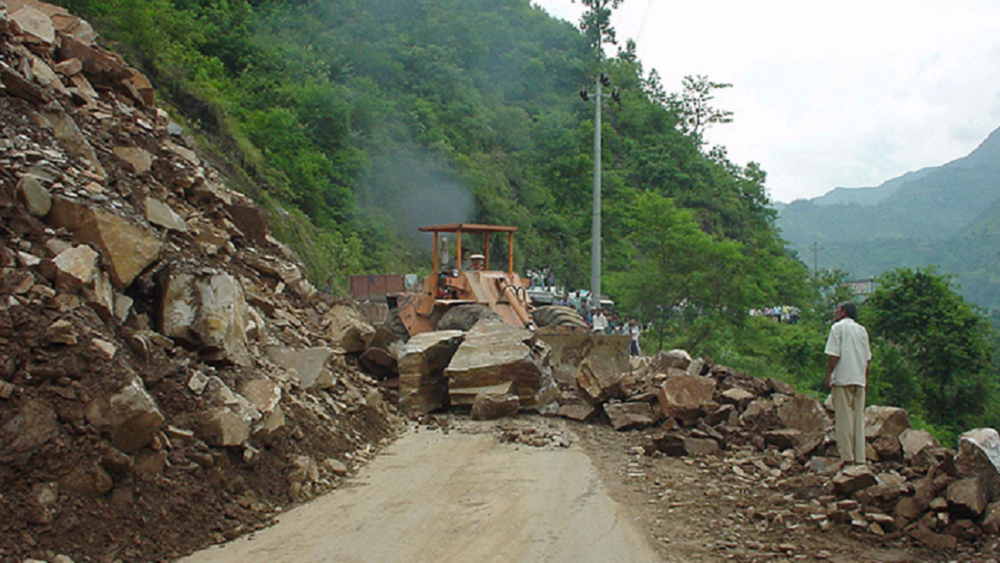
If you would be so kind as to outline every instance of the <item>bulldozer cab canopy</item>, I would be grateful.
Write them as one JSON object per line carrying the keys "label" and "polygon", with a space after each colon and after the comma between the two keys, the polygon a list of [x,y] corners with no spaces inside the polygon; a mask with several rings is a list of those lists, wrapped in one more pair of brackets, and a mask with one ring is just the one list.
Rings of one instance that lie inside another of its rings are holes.
{"label": "bulldozer cab canopy", "polygon": [[517,227],[464,223],[457,223],[432,226],[420,227],[419,231],[433,233],[433,267],[435,272],[439,272],[444,265],[440,263],[440,243],[439,238],[441,233],[454,233],[456,253],[455,262],[458,267],[462,264],[463,254],[463,235],[482,236],[482,253],[485,257],[485,269],[490,271],[490,250],[489,239],[491,234],[501,235],[506,233],[508,242],[508,261],[506,270],[509,274],[513,272],[513,234],[517,231]]}

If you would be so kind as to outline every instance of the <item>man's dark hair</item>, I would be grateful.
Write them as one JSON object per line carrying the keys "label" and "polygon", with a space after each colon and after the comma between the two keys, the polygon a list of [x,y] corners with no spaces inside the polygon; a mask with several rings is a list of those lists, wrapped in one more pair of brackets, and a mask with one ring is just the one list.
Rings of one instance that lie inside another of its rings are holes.
{"label": "man's dark hair", "polygon": [[847,316],[853,320],[857,320],[857,308],[854,302],[847,301],[839,304],[838,307],[842,308]]}

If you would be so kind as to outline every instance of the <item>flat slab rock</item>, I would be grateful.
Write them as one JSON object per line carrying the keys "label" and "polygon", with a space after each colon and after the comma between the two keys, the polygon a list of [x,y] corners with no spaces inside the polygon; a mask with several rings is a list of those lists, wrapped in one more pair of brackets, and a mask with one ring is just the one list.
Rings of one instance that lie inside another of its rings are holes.
{"label": "flat slab rock", "polygon": [[459,347],[444,373],[448,380],[449,392],[454,393],[461,389],[471,387],[488,387],[511,381],[514,385],[514,391],[520,399],[522,408],[534,409],[549,403],[554,399],[557,392],[547,361],[549,350],[545,344],[535,339],[534,334],[527,330],[500,323],[481,322],[466,334],[465,340]]}

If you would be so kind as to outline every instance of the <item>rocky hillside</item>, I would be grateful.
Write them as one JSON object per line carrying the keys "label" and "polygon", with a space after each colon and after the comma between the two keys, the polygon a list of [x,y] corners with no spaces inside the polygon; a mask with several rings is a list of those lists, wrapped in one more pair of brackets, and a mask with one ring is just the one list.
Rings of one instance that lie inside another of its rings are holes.
{"label": "rocky hillside", "polygon": [[289,506],[328,488],[371,456],[394,429],[395,414],[374,380],[356,368],[351,354],[370,333],[351,308],[332,303],[307,283],[294,253],[269,235],[265,215],[242,195],[229,191],[184,133],[156,103],[149,80],[97,43],[91,26],[62,9],[30,0],[0,0],[0,413],[0,561],[69,556],[78,561],[161,561],[257,528]]}

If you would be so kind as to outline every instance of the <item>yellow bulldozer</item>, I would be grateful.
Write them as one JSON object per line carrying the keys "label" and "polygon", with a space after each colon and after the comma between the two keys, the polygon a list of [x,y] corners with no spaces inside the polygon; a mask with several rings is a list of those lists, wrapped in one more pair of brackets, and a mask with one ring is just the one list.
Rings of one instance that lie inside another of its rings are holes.
{"label": "yellow bulldozer", "polygon": [[[555,305],[535,305],[529,297],[527,284],[514,270],[514,235],[517,227],[459,223],[422,227],[419,231],[433,233],[433,272],[411,291],[385,294],[389,311],[384,324],[387,329],[405,339],[415,335],[436,330],[468,330],[481,319],[492,317],[512,325],[535,331],[552,349],[551,363],[557,380],[572,380],[585,359],[595,368],[614,373],[628,372],[628,336],[592,334],[583,318],[571,307]],[[490,237],[506,235],[506,269],[491,269],[495,262],[491,253]],[[480,253],[470,253],[466,249],[471,247],[483,249]],[[452,235],[454,240],[445,242],[445,235]],[[452,244],[454,249],[454,259],[450,260]]]}
{"label": "yellow bulldozer", "polygon": [[[467,330],[480,319],[491,317],[500,319],[508,324],[533,330],[542,327],[558,327],[565,332],[586,332],[588,328],[581,316],[570,307],[552,306],[535,307],[528,296],[527,285],[514,270],[514,237],[517,227],[460,223],[425,227],[418,230],[433,233],[433,272],[413,291],[387,295],[389,313],[385,324],[389,330],[405,338],[413,335],[436,330]],[[492,269],[490,236],[507,236],[506,270]],[[454,236],[454,261],[449,260],[450,246],[446,244],[445,233]],[[473,254],[465,250],[471,245],[482,248],[482,252]]]}

